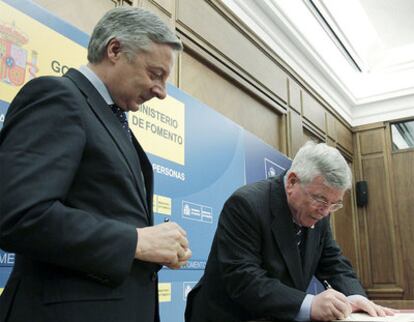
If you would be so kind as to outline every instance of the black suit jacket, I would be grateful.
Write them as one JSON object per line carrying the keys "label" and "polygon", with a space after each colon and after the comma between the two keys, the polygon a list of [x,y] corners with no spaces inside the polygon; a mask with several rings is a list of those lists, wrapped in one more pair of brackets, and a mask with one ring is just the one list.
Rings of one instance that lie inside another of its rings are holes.
{"label": "black suit jacket", "polygon": [[333,287],[348,295],[353,294],[365,294],[349,263],[341,254],[340,250],[332,237],[328,217],[317,223],[313,229],[308,229],[303,264],[296,243],[292,216],[288,206],[282,176],[245,186],[236,191],[226,202],[222,211],[204,274],[202,278],[187,298],[186,322],[226,322],[264,319],[269,320],[293,320],[297,314],[306,294],[307,287],[313,275],[320,279],[327,279]]}
{"label": "black suit jacket", "polygon": [[[16,254],[15,266],[3,293],[0,298],[0,322],[54,322],[58,321],[77,322],[129,321],[150,322],[158,321],[157,280],[156,273],[160,269],[159,265],[134,260],[137,239],[135,227],[145,227],[153,224],[152,209],[153,176],[151,164],[135,138],[130,142],[119,121],[90,82],[78,71],[72,69],[62,77],[43,77],[35,79],[25,85],[10,105],[0,136],[0,248]],[[145,179],[145,190],[142,178],[141,170]]]}

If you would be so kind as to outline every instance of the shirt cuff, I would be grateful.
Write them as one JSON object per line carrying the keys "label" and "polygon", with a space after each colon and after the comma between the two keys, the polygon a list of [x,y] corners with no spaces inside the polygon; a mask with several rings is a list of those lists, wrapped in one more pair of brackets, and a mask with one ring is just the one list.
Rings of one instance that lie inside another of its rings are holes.
{"label": "shirt cuff", "polygon": [[296,317],[295,316],[295,321],[310,321],[311,306],[314,296],[315,295],[310,294],[306,294],[306,295],[302,303],[299,311]]}

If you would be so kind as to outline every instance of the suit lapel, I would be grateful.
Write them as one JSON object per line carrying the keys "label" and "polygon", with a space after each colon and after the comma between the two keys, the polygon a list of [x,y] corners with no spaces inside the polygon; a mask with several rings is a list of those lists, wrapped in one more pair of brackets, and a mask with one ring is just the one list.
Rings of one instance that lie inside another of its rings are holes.
{"label": "suit lapel", "polygon": [[292,216],[289,209],[283,184],[283,177],[280,177],[271,182],[270,194],[271,192],[270,203],[271,211],[274,219],[271,226],[272,232],[284,260],[288,268],[288,270],[297,289],[305,289],[306,287],[304,281],[301,261],[299,252],[296,244],[295,233],[292,221]]}
{"label": "suit lapel", "polygon": [[102,97],[94,87],[81,73],[73,69],[71,69],[64,75],[71,79],[75,84],[85,95],[89,104],[89,105],[96,116],[107,130],[125,159],[129,169],[135,180],[141,201],[146,207],[147,215],[151,218],[145,191],[141,183],[141,164],[137,152],[132,145],[125,133],[120,123],[113,114]]}
{"label": "suit lapel", "polygon": [[319,230],[317,225],[315,228],[308,228],[307,231],[307,235],[305,243],[305,250],[303,266],[304,274],[310,279],[311,272],[310,271],[313,266],[315,252],[320,246],[320,228]]}
{"label": "suit lapel", "polygon": [[150,225],[153,225],[153,216],[151,215],[152,211],[153,195],[153,175],[152,166],[146,154],[136,138],[132,132],[131,133],[132,137],[132,141],[134,145],[138,155],[144,179],[145,188],[146,192],[147,204],[146,202],[148,212]]}

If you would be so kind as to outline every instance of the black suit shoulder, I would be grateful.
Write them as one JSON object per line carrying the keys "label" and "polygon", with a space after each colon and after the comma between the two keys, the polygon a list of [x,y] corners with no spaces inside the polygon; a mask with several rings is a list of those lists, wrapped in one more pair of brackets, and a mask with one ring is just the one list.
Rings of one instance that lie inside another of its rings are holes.
{"label": "black suit shoulder", "polygon": [[[76,117],[76,121],[82,125],[82,119],[79,114],[79,107],[86,104],[86,100],[77,87],[71,80],[65,77],[47,76],[43,76],[33,79],[24,85],[10,105],[6,115],[2,132],[6,133],[9,129],[16,121],[20,120],[22,116],[28,117],[33,117],[35,122],[36,118],[33,113],[40,115],[47,114],[49,119],[63,117]],[[33,124],[34,127],[39,124]]]}
{"label": "black suit shoulder", "polygon": [[274,179],[269,179],[263,180],[243,186],[236,190],[228,200],[235,199],[242,199],[244,200],[253,206],[259,205],[263,205],[263,202],[269,199],[269,194],[272,186],[272,182],[276,179],[272,178]]}

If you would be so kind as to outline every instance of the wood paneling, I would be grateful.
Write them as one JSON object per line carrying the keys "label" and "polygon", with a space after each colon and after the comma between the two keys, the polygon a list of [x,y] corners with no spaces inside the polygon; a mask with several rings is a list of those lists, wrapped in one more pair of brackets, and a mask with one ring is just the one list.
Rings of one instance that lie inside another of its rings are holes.
{"label": "wood paneling", "polygon": [[395,211],[397,218],[398,226],[398,232],[402,241],[401,245],[402,257],[402,267],[404,270],[404,283],[405,291],[404,298],[414,298],[414,218],[413,214],[414,204],[413,192],[414,182],[414,151],[406,151],[404,152],[392,154],[392,166],[395,184],[394,186],[396,199],[395,206]]}
{"label": "wood paneling", "polygon": [[167,24],[173,28],[175,24],[174,19],[173,21],[171,12],[166,10],[157,3],[153,1],[143,0],[141,2],[141,3],[140,7],[144,8],[158,15],[161,19],[163,21]]}
{"label": "wood paneling", "polygon": [[396,237],[396,221],[394,213],[391,175],[390,164],[388,155],[390,150],[386,144],[384,126],[377,127],[366,130],[362,130],[356,134],[357,142],[357,158],[359,162],[357,180],[366,180],[368,184],[368,204],[366,208],[358,208],[358,212],[361,252],[361,262],[364,284],[367,288],[369,296],[373,298],[402,298],[403,294],[401,279],[401,258],[399,250],[399,241]]}
{"label": "wood paneling", "polygon": [[293,110],[290,110],[288,114],[289,128],[290,151],[289,155],[292,159],[294,157],[299,149],[303,144],[304,140],[303,135],[302,125],[302,121],[301,117],[298,113]]}
{"label": "wood paneling", "polygon": [[411,309],[411,311],[414,307],[414,300],[376,300],[375,303],[383,306],[390,307],[397,309]]}
{"label": "wood paneling", "polygon": [[333,140],[329,137],[328,136],[325,143],[330,146],[335,147],[336,147],[336,141]]}
{"label": "wood paneling", "polygon": [[352,131],[340,122],[337,120],[335,120],[335,130],[337,139],[337,143],[343,147],[345,149],[351,154],[353,154],[353,136]]}
{"label": "wood paneling", "polygon": [[390,192],[384,184],[388,180],[385,176],[385,167],[383,155],[373,158],[368,158],[362,161],[362,167],[364,178],[368,183],[368,196],[369,200],[365,220],[366,226],[366,230],[369,240],[369,254],[371,265],[371,280],[372,284],[394,284],[396,281],[394,270],[395,255],[395,244],[390,233],[389,227],[393,227],[390,217],[389,211],[390,207],[389,200]]}
{"label": "wood paneling", "polygon": [[40,5],[59,17],[75,26],[86,33],[91,34],[93,29],[97,22],[104,14],[108,10],[115,7],[114,2],[110,0],[90,1],[67,1],[45,0],[34,0],[32,1]]}
{"label": "wood paneling", "polygon": [[147,0],[148,2],[152,2],[152,3],[160,8],[171,16],[171,15],[173,12],[173,6],[175,2],[175,0]]}
{"label": "wood paneling", "polygon": [[[328,137],[334,141],[338,140],[337,139],[337,135],[336,126],[337,121],[333,116],[331,113],[326,113],[326,133]],[[352,151],[352,146],[351,144],[351,148],[350,151]],[[352,133],[350,133],[350,134],[352,138]],[[352,139],[351,138],[351,142],[352,144]]]}
{"label": "wood paneling", "polygon": [[384,150],[383,133],[383,129],[374,129],[376,130],[365,131],[360,133],[359,137],[360,143],[360,149],[362,154],[368,154],[381,152]]}
{"label": "wood paneling", "polygon": [[304,127],[303,130],[303,138],[302,145],[306,143],[306,142],[311,140],[317,143],[319,143],[323,142],[322,138],[314,132]]}
{"label": "wood paneling", "polygon": [[262,85],[264,90],[267,89],[270,95],[275,95],[283,101],[287,103],[287,76],[275,62],[259,48],[244,36],[237,28],[233,26],[207,2],[202,0],[178,0],[177,23],[188,30],[183,30],[184,33],[191,33],[192,37],[196,37],[205,44],[206,50],[210,45],[215,51],[215,53],[238,66],[239,72],[251,77],[259,86]]}
{"label": "wood paneling", "polygon": [[305,91],[302,92],[303,116],[319,129],[324,132],[325,132],[325,111],[321,104],[312,96],[308,93]]}
{"label": "wood paneling", "polygon": [[280,115],[276,113],[273,109],[267,107],[221,76],[213,70],[185,52],[182,54],[181,73],[181,88],[185,91],[237,123],[260,138],[267,143],[278,149],[280,144],[279,140],[280,138]]}
{"label": "wood paneling", "polygon": [[358,237],[357,220],[355,213],[353,210],[353,191],[347,191],[344,196],[343,202],[344,206],[343,208],[333,214],[331,220],[335,228],[335,238],[340,246],[342,250],[344,255],[350,260],[354,268],[358,273],[359,269],[359,265],[357,253],[357,241]]}
{"label": "wood paneling", "polygon": [[302,96],[302,91],[300,87],[294,80],[290,79],[289,82],[289,106],[295,110],[300,114],[302,113],[302,101],[301,94]]}

